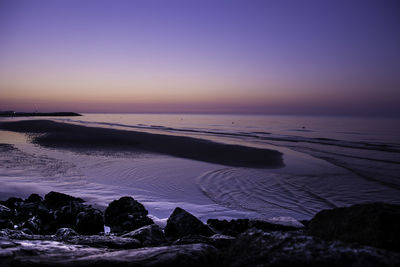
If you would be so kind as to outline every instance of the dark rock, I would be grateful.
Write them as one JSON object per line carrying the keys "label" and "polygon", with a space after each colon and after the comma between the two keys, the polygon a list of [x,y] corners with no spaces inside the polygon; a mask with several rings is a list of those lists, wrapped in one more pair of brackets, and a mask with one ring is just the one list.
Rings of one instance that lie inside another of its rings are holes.
{"label": "dark rock", "polygon": [[37,194],[32,194],[24,201],[27,203],[35,202],[39,202],[43,201],[43,198]]}
{"label": "dark rock", "polygon": [[25,234],[29,235],[33,235],[33,232],[28,228],[22,228],[21,231],[22,232]]}
{"label": "dark rock", "polygon": [[326,240],[342,240],[348,242],[356,242],[367,245],[396,251],[400,251],[400,206],[381,203],[374,203],[370,204],[362,204],[344,208],[338,208],[330,210],[325,210],[316,214],[310,222],[308,227],[311,234],[322,238]]}
{"label": "dark rock", "polygon": [[229,247],[235,240],[235,238],[234,237],[217,234],[214,235],[210,237],[208,237],[200,235],[188,235],[180,238],[174,241],[173,244],[174,245],[192,244],[199,243],[208,244],[220,249]]}
{"label": "dark rock", "polygon": [[134,266],[185,266],[189,267],[214,266],[217,258],[217,250],[212,246],[204,244],[195,244],[171,246],[143,248],[137,249],[110,250],[105,248],[95,248],[81,245],[67,244],[55,241],[51,242],[41,240],[23,241],[12,241],[8,239],[0,239],[1,258],[2,267],[27,266],[31,267],[34,266],[92,266],[102,267],[115,266],[125,267]]}
{"label": "dark rock", "polygon": [[84,245],[92,247],[106,248],[115,249],[127,249],[138,248],[142,246],[139,240],[131,238],[126,238],[109,235],[105,236],[96,235],[86,236],[76,235],[78,236],[68,236],[62,240],[68,243],[78,245]]}
{"label": "dark rock", "polygon": [[199,243],[208,244],[212,244],[212,240],[209,237],[201,235],[186,235],[178,239],[173,242],[173,245],[177,245],[192,244]]}
{"label": "dark rock", "polygon": [[36,218],[37,217],[33,217],[29,219],[19,228],[22,229],[29,229],[32,233],[37,234],[41,233],[41,223],[40,219]]}
{"label": "dark rock", "polygon": [[260,230],[252,229],[245,233],[240,235],[228,250],[224,256],[222,266],[293,266],[291,267],[318,266],[330,267],[339,266],[355,266],[359,267],[370,266],[399,266],[400,262],[400,254],[355,244],[351,245],[337,241],[335,242],[328,242],[309,236],[304,235],[301,231],[283,232],[276,231],[267,233]]}
{"label": "dark rock", "polygon": [[215,234],[208,226],[204,224],[198,219],[194,216],[181,208],[177,207],[170,216],[167,221],[167,224],[165,228],[165,234],[167,237],[176,238],[182,237],[188,235],[197,235],[210,236]]}
{"label": "dark rock", "polygon": [[33,217],[44,218],[48,219],[47,218],[49,214],[49,210],[47,208],[43,203],[37,202],[33,202],[29,203],[22,203],[16,208],[15,213],[15,221],[19,223],[27,220]]}
{"label": "dark rock", "polygon": [[227,220],[209,219],[207,223],[213,230],[223,235],[236,236],[247,231],[248,229],[252,228],[256,228],[265,231],[288,231],[297,230],[302,228],[301,224],[297,222],[296,226],[295,224],[286,225],[273,222],[266,220],[259,220],[239,219],[235,219],[228,221]]}
{"label": "dark rock", "polygon": [[265,220],[250,220],[249,223],[249,228],[254,228],[259,229],[265,231],[290,231],[297,230],[301,228],[303,228],[303,226],[299,227],[299,226],[288,225],[273,223],[270,222]]}
{"label": "dark rock", "polygon": [[17,207],[22,203],[23,203],[23,200],[21,198],[11,197],[5,201],[2,201],[1,204],[11,209],[15,209]]}
{"label": "dark rock", "polygon": [[117,232],[131,231],[139,228],[143,226],[149,225],[154,223],[151,219],[147,217],[148,212],[141,203],[135,200],[131,197],[123,197],[118,200],[115,200],[110,203],[106,209],[104,219],[105,225],[109,226],[112,232]]}
{"label": "dark rock", "polygon": [[56,209],[66,205],[72,202],[82,203],[85,201],[80,198],[77,198],[69,195],[57,192],[52,191],[45,195],[45,202],[48,208],[49,207],[51,209]]}
{"label": "dark rock", "polygon": [[71,228],[75,226],[77,216],[80,211],[84,210],[85,207],[80,203],[74,202],[70,202],[64,206],[60,207],[54,211],[54,220],[55,218],[57,228],[65,227],[67,228]]}
{"label": "dark rock", "polygon": [[78,213],[76,217],[76,221],[75,228],[78,233],[83,234],[97,234],[100,232],[104,231],[103,213],[99,210],[92,208],[86,208],[85,210]]}
{"label": "dark rock", "polygon": [[248,230],[249,228],[249,220],[247,219],[239,219],[228,221],[227,220],[209,219],[208,221],[207,219],[207,224],[216,232],[224,235],[235,236]]}
{"label": "dark rock", "polygon": [[0,219],[5,219],[3,220],[11,219],[13,214],[11,210],[7,207],[3,205],[0,205]]}
{"label": "dark rock", "polygon": [[234,237],[218,234],[216,234],[210,237],[211,241],[211,245],[212,244],[217,248],[225,248],[230,246],[235,240],[235,238]]}
{"label": "dark rock", "polygon": [[0,219],[0,229],[14,229],[14,225],[13,221],[12,221],[9,219]]}
{"label": "dark rock", "polygon": [[164,234],[164,233],[159,225],[153,224],[151,225],[147,225],[126,234],[122,235],[122,237],[127,238],[134,238],[139,240],[144,246],[155,245],[159,245],[167,241],[166,240]]}
{"label": "dark rock", "polygon": [[59,228],[56,232],[55,234],[56,236],[61,238],[65,238],[73,236],[77,236],[79,234],[76,231],[70,228]]}

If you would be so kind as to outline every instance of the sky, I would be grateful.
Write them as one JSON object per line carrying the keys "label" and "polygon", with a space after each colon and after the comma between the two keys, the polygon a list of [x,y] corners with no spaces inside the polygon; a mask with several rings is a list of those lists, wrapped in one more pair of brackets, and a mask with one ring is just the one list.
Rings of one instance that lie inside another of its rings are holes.
{"label": "sky", "polygon": [[396,0],[345,0],[276,0],[209,1],[181,0],[132,0],[128,1],[110,0],[0,0],[0,110],[33,111],[120,112],[241,113],[388,116],[400,116],[400,2]]}

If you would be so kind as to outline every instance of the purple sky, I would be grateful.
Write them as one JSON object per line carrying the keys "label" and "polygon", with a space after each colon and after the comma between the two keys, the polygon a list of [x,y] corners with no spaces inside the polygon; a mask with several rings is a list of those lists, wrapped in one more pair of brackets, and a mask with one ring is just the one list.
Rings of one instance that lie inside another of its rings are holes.
{"label": "purple sky", "polygon": [[249,0],[237,1],[151,0],[137,1],[65,0],[34,1],[0,0],[0,109],[52,111],[61,109],[82,112],[216,112],[289,114],[376,115],[400,116],[400,2],[386,0],[338,1],[319,0],[311,1],[255,1]]}

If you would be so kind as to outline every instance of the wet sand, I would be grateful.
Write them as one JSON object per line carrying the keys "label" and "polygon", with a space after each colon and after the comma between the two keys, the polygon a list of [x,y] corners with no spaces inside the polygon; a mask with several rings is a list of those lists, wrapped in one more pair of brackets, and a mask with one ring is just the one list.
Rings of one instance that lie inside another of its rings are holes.
{"label": "wet sand", "polygon": [[237,145],[224,144],[196,138],[139,132],[83,126],[56,122],[48,120],[25,120],[27,121],[7,122],[0,123],[0,129],[11,131],[26,133],[35,133],[40,135],[35,136],[33,142],[43,146],[59,148],[88,148],[99,149],[116,147],[131,150],[143,151],[168,155],[183,158],[237,167],[266,168],[278,168],[284,166],[282,157],[282,153],[274,150],[256,148]]}

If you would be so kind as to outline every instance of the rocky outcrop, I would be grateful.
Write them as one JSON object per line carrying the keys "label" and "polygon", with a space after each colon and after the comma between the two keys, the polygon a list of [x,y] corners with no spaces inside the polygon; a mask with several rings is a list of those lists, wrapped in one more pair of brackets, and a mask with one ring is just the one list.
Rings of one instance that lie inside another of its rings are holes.
{"label": "rocky outcrop", "polygon": [[183,237],[189,235],[197,235],[210,236],[215,234],[208,226],[204,224],[198,219],[194,216],[181,208],[177,207],[170,216],[167,221],[167,224],[165,228],[165,236],[172,238],[176,238]]}
{"label": "rocky outcrop", "polygon": [[45,195],[44,201],[38,194],[32,194],[25,200],[13,197],[1,202],[0,211],[0,227],[12,229],[24,229],[25,232],[30,232],[34,234],[54,234],[58,228],[72,228],[80,234],[95,234],[104,231],[103,215],[101,211],[84,204],[82,199],[73,197],[59,192],[51,192]]}
{"label": "rocky outcrop", "polygon": [[[160,266],[331,266],[400,266],[400,253],[391,250],[396,250],[398,242],[399,206],[380,203],[359,205],[320,212],[304,227],[295,220],[291,221],[284,217],[267,220],[253,220],[243,219],[227,221],[210,219],[207,226],[194,216],[181,208],[176,208],[169,217],[165,230],[154,224],[149,224],[121,235],[125,230],[141,224],[150,222],[145,207],[128,196],[109,203],[106,221],[111,224],[115,233],[99,233],[103,226],[103,214],[73,197],[59,193],[52,192],[45,200],[34,194],[24,201],[14,197],[0,203],[0,222],[9,220],[12,226],[19,229],[0,229],[0,266]],[[94,233],[90,235],[81,235],[84,233]],[[49,204],[50,199],[55,203]],[[275,223],[279,221],[285,224]],[[362,244],[376,246],[371,247]]]}
{"label": "rocky outcrop", "polygon": [[367,245],[396,251],[400,251],[400,206],[381,203],[374,203],[370,204],[362,204],[349,207],[332,209],[333,210],[324,210],[316,214],[309,223],[308,227],[311,234],[322,238],[326,240],[340,240],[348,242],[355,242]]}
{"label": "rocky outcrop", "polygon": [[300,231],[282,232],[277,231],[269,232],[253,229],[238,236],[236,240],[229,248],[223,258],[222,266],[290,266],[294,267],[299,266],[357,266],[398,266],[400,262],[399,254],[374,248],[354,244],[352,245],[340,242],[328,242],[306,235]]}
{"label": "rocky outcrop", "polygon": [[135,200],[131,197],[122,197],[118,200],[115,200],[111,202],[105,210],[104,219],[105,224],[110,227],[112,233],[113,232],[118,233],[130,231],[137,229],[143,226],[149,225],[155,223],[147,216],[148,212],[141,203]]}

